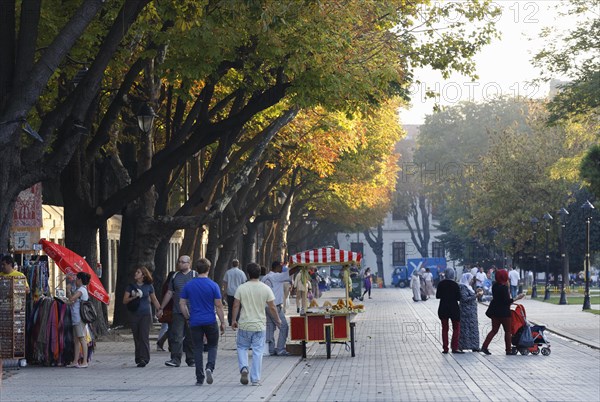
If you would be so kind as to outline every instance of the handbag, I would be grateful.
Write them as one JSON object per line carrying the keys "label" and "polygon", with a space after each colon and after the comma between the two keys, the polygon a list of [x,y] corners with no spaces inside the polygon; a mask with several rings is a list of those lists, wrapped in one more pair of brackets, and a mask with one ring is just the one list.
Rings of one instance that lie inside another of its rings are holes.
{"label": "handbag", "polygon": [[84,300],[80,301],[80,315],[82,322],[83,322],[87,324],[95,322],[97,318],[97,314],[93,305],[91,301],[87,300],[83,301]]}
{"label": "handbag", "polygon": [[162,315],[158,320],[160,323],[164,323],[171,324],[172,320],[173,300],[171,299],[168,304],[167,304],[163,310],[163,314]]}

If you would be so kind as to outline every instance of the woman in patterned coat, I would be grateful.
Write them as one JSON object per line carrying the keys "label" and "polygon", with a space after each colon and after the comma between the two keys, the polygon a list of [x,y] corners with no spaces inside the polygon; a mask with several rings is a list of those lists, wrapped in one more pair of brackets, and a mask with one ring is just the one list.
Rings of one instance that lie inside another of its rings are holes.
{"label": "woman in patterned coat", "polygon": [[464,273],[461,278],[459,287],[461,296],[460,305],[460,324],[459,349],[464,350],[471,350],[475,352],[479,351],[479,337],[476,292],[472,289],[473,277],[472,273]]}

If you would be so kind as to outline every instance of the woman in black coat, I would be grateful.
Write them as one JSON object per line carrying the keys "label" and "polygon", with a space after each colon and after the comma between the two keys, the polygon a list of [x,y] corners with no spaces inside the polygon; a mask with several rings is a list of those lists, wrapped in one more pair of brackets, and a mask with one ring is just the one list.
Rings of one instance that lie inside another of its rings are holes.
{"label": "woman in black coat", "polygon": [[[510,307],[514,300],[510,296],[509,288],[507,284],[508,280],[508,272],[503,269],[497,271],[495,278],[496,280],[492,286],[492,291],[493,299],[490,303],[486,315],[492,319],[492,329],[488,334],[482,346],[481,351],[488,356],[492,353],[487,348],[499,329],[501,324],[504,331],[505,349],[507,355],[512,355],[511,336],[511,312]],[[524,297],[524,294],[519,294],[515,300],[518,300]]]}
{"label": "woman in black coat", "polygon": [[458,347],[458,343],[460,332],[460,315],[459,302],[461,297],[459,285],[454,281],[455,273],[453,269],[449,268],[445,270],[445,279],[440,282],[437,287],[436,298],[440,300],[438,311],[438,315],[442,324],[442,329],[443,353],[448,354],[448,340],[449,324],[448,319],[452,322],[453,333],[451,343],[452,353],[464,353]]}

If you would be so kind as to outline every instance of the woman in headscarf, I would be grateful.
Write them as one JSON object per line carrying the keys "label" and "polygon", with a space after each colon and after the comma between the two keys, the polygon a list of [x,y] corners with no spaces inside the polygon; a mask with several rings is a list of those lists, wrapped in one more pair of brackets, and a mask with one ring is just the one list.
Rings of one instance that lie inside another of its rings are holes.
{"label": "woman in headscarf", "polygon": [[445,279],[440,282],[437,288],[436,298],[440,299],[438,311],[438,315],[442,324],[442,331],[443,353],[448,354],[448,347],[449,319],[452,323],[452,327],[453,331],[451,343],[452,353],[464,353],[459,348],[458,342],[460,333],[460,315],[459,302],[461,297],[459,285],[455,281],[455,271],[451,268],[445,269]]}
{"label": "woman in headscarf", "polygon": [[412,273],[411,278],[410,285],[413,292],[413,301],[417,302],[421,300],[420,281],[420,277],[417,269],[414,269]]}
{"label": "woman in headscarf", "polygon": [[497,271],[496,276],[496,280],[492,286],[492,292],[493,298],[485,314],[492,319],[492,329],[488,334],[482,346],[481,351],[488,356],[492,353],[487,349],[502,324],[504,332],[505,350],[507,355],[513,355],[511,343],[511,314],[510,305],[516,300],[523,298],[524,294],[519,294],[515,300],[511,298],[508,285],[508,272],[503,269]]}
{"label": "woman in headscarf", "polygon": [[433,287],[433,276],[429,268],[426,268],[423,277],[425,281],[425,285],[426,291],[427,296],[431,296],[435,295],[435,293]]}
{"label": "woman in headscarf", "polygon": [[475,352],[479,350],[478,313],[477,315],[477,295],[472,287],[473,281],[473,275],[470,273],[464,273],[461,277],[459,288],[461,296],[460,303],[460,331],[458,347],[461,350],[465,350],[470,349]]}

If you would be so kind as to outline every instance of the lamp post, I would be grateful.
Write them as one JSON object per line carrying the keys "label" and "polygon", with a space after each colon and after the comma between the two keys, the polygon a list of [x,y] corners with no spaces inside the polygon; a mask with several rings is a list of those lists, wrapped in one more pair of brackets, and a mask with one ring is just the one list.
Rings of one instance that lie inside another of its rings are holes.
{"label": "lamp post", "polygon": [[545,289],[544,300],[550,300],[550,291],[549,270],[550,259],[549,252],[549,237],[550,223],[554,218],[547,212],[543,216],[545,223]]}
{"label": "lamp post", "polygon": [[537,226],[539,222],[538,218],[532,217],[530,221],[533,231],[533,270],[532,291],[531,298],[537,298],[537,288],[536,284],[537,276],[537,257],[536,253],[537,231]]}
{"label": "lamp post", "polygon": [[139,109],[137,115],[138,125],[141,131],[147,134],[151,131],[153,124],[154,119],[156,115],[151,107],[145,102],[144,102]]}
{"label": "lamp post", "polygon": [[584,211],[584,215],[586,218],[586,243],[585,266],[585,290],[583,306],[583,310],[591,309],[591,306],[589,292],[590,268],[590,228],[593,210],[595,209],[594,205],[587,200],[581,207]]}
{"label": "lamp post", "polygon": [[568,262],[566,258],[565,248],[565,239],[564,241],[566,223],[569,212],[563,206],[558,212],[560,219],[560,233],[559,237],[560,245],[560,252],[562,268],[563,268],[560,298],[559,304],[564,305],[568,304],[566,294],[566,289],[568,286],[568,279],[569,275]]}

